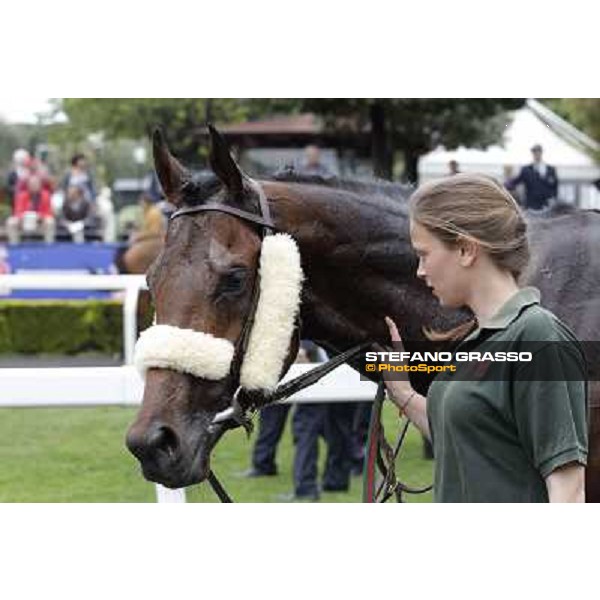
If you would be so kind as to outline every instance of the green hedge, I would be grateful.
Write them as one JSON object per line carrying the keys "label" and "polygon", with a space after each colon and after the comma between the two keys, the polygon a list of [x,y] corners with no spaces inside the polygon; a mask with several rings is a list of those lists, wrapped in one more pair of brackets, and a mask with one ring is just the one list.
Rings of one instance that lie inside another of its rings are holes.
{"label": "green hedge", "polygon": [[[88,352],[107,354],[115,354],[122,353],[122,303],[117,301],[59,300],[2,300],[0,304],[0,354],[55,354],[70,355]],[[151,318],[149,311],[145,311],[141,318],[143,328],[149,325]]]}

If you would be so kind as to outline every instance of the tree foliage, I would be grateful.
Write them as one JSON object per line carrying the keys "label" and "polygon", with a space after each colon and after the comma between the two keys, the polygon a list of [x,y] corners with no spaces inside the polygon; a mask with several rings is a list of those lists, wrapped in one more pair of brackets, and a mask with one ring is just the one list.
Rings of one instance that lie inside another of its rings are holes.
{"label": "tree foliage", "polygon": [[278,104],[287,109],[309,111],[324,116],[328,127],[360,130],[370,126],[372,137],[372,151],[376,175],[391,178],[396,151],[401,151],[404,157],[405,175],[408,180],[416,181],[416,170],[418,158],[441,144],[451,150],[461,145],[485,147],[499,141],[508,119],[507,112],[523,105],[524,99],[414,99],[392,98],[381,99],[371,98],[311,98],[293,102],[297,99],[274,100],[271,104],[271,109],[277,109]]}
{"label": "tree foliage", "polygon": [[13,127],[6,123],[0,120],[0,168],[6,165],[10,164],[13,152],[19,146],[21,141]]}
{"label": "tree foliage", "polygon": [[498,142],[507,121],[506,111],[516,109],[523,104],[523,99],[380,99],[372,98],[206,99],[86,99],[64,99],[59,106],[68,117],[70,131],[88,132],[102,130],[109,137],[128,137],[139,139],[146,135],[150,126],[164,125],[174,152],[183,159],[194,162],[204,150],[201,143],[202,128],[207,119],[217,123],[225,123],[277,113],[312,112],[323,117],[328,128],[352,131],[364,131],[370,128],[372,141],[372,155],[376,174],[391,179],[397,151],[403,154],[406,179],[416,181],[418,158],[440,144],[449,149],[462,145],[482,147]]}
{"label": "tree foliage", "polygon": [[406,180],[416,181],[418,158],[441,144],[451,150],[461,145],[484,147],[498,142],[508,121],[507,111],[514,110],[524,105],[524,99],[453,99],[355,98],[309,98],[305,99],[257,99],[252,103],[258,112],[311,112],[323,116],[327,126],[333,129],[364,131],[367,127],[371,132],[373,161],[375,173],[380,177],[391,178],[397,151],[403,154]]}
{"label": "tree foliage", "polygon": [[566,99],[548,99],[544,101],[554,110],[574,125],[583,131],[589,136],[597,141],[600,141],[600,99],[594,98],[586,98],[582,99],[576,98],[570,98]]}
{"label": "tree foliage", "polygon": [[57,130],[56,137],[81,139],[93,132],[102,131],[108,139],[127,138],[139,140],[147,137],[154,126],[162,126],[165,130],[174,153],[184,160],[191,162],[197,162],[203,151],[199,136],[207,119],[219,122],[228,122],[245,118],[246,114],[244,103],[238,99],[159,98],[67,98],[60,101],[57,108],[63,111],[68,118],[68,124]]}

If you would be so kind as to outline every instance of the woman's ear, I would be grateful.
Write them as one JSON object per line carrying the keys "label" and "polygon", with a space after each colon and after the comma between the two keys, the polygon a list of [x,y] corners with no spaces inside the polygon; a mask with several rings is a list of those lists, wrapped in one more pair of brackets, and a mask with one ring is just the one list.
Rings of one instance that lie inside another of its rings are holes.
{"label": "woman's ear", "polygon": [[458,241],[459,248],[460,260],[461,265],[467,267],[472,266],[476,259],[480,251],[480,247],[478,243],[473,240],[467,238],[463,238]]}

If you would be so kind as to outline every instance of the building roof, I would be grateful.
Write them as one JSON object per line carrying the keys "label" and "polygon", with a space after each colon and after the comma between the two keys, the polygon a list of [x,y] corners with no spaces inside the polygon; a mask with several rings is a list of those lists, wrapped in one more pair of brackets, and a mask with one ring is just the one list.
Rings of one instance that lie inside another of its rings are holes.
{"label": "building roof", "polygon": [[310,112],[305,114],[299,114],[273,117],[268,119],[256,121],[250,121],[236,124],[224,125],[218,129],[226,135],[271,135],[276,134],[285,135],[294,134],[317,135],[323,132],[323,121]]}
{"label": "building roof", "polygon": [[[232,124],[219,125],[218,128],[231,144],[237,146],[241,149],[256,148],[299,148],[311,143],[316,143],[325,147],[334,147],[353,148],[363,155],[370,155],[370,137],[367,130],[357,132],[349,127],[334,130],[327,127],[323,119],[312,113],[302,113],[290,115],[280,115],[265,119]],[[206,130],[201,130],[198,135],[203,136],[207,135]]]}

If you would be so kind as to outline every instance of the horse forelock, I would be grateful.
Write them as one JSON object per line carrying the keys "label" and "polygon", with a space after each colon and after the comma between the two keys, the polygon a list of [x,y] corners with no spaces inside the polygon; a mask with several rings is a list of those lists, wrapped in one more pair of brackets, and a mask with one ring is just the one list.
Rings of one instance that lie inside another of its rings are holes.
{"label": "horse forelock", "polygon": [[192,172],[189,177],[182,184],[180,189],[184,205],[191,207],[201,205],[205,203],[222,189],[223,185],[219,179],[211,172],[200,172]]}

